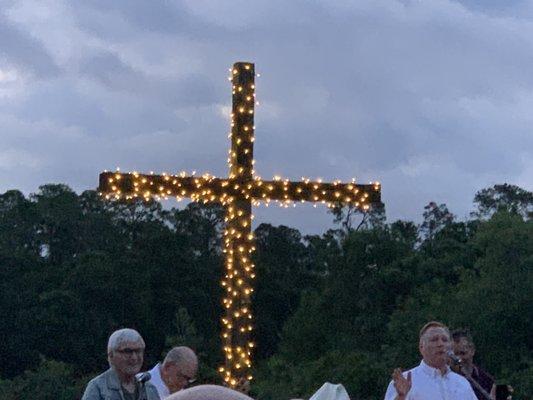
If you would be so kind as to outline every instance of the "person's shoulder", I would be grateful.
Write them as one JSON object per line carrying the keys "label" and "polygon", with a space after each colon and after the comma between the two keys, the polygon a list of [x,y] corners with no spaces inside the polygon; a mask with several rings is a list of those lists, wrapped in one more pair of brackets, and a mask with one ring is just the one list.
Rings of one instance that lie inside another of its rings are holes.
{"label": "person's shoulder", "polygon": [[108,387],[118,387],[119,384],[116,375],[114,375],[112,369],[110,368],[99,375],[90,380],[87,385],[87,388],[94,387],[98,387],[100,391]]}
{"label": "person's shoulder", "polygon": [[91,379],[88,383],[88,385],[93,384],[98,384],[98,382],[104,381],[108,375],[109,374],[109,370],[107,370],[102,373]]}
{"label": "person's shoulder", "polygon": [[106,389],[104,389],[107,374],[106,376],[107,371],[95,377],[88,382],[85,391],[83,395],[82,400],[100,400],[102,397],[102,391]]}

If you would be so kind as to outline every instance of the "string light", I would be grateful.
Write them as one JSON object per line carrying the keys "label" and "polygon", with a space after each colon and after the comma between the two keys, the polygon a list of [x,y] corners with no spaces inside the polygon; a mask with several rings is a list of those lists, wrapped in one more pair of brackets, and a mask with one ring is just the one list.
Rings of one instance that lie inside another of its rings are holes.
{"label": "string light", "polygon": [[218,202],[226,207],[223,252],[225,256],[225,272],[220,283],[224,290],[222,302],[226,314],[222,317],[222,347],[225,357],[225,365],[219,367],[218,371],[228,386],[235,387],[241,379],[251,380],[252,352],[256,344],[250,339],[253,328],[250,296],[254,293],[255,266],[251,261],[251,255],[255,250],[251,222],[253,218],[250,207],[261,203],[268,207],[273,200],[281,207],[296,206],[295,202],[307,202],[322,203],[329,207],[343,203],[366,210],[374,203],[380,203],[381,186],[378,181],[366,185],[356,184],[353,178],[351,183],[343,184],[337,180],[332,183],[323,183],[321,179],[313,181],[303,176],[301,182],[293,182],[276,175],[272,180],[264,180],[253,171],[254,113],[255,100],[254,67],[253,63],[239,62],[230,68],[233,98],[231,117],[231,130],[227,136],[232,140],[228,160],[230,173],[228,179],[217,178],[207,173],[197,177],[194,170],[190,176],[183,171],[176,174],[156,174],[123,173],[118,169],[114,172],[106,171],[100,175],[99,191],[106,199],[161,198],[175,197],[179,201],[186,197],[198,202],[207,203]]}

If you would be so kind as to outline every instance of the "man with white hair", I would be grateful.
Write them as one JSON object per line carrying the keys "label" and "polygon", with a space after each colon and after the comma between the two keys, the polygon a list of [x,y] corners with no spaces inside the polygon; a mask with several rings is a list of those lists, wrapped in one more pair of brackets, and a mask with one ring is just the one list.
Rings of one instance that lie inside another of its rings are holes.
{"label": "man with white hair", "polygon": [[132,329],[125,328],[113,332],[109,338],[108,342],[107,351],[108,360],[110,367],[107,371],[96,377],[89,382],[83,395],[82,400],[160,400],[155,387],[148,382],[139,382],[135,377],[142,367],[145,346],[145,342],[139,333]]}
{"label": "man with white hair", "polygon": [[385,400],[411,400],[420,399],[443,400],[477,400],[477,399],[468,382],[464,377],[451,371],[448,365],[448,355],[451,350],[451,337],[448,328],[440,322],[432,321],[422,327],[419,337],[419,350],[423,359],[419,366],[402,373],[401,369],[397,368],[393,372],[391,381],[386,392]]}
{"label": "man with white hair", "polygon": [[193,350],[185,346],[179,346],[171,349],[167,354],[163,362],[156,365],[149,371],[151,378],[150,382],[156,387],[161,400],[166,399],[169,395],[185,388],[195,380],[198,368],[198,360],[196,355]]}

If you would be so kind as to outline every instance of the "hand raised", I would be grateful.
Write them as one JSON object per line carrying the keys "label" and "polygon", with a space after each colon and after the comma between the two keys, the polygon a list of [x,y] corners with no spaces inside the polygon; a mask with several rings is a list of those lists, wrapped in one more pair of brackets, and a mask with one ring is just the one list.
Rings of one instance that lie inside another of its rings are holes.
{"label": "hand raised", "polygon": [[410,390],[412,385],[411,376],[411,372],[408,372],[406,379],[402,374],[402,370],[400,368],[396,368],[393,372],[392,377],[394,386],[398,394],[402,398],[404,398]]}

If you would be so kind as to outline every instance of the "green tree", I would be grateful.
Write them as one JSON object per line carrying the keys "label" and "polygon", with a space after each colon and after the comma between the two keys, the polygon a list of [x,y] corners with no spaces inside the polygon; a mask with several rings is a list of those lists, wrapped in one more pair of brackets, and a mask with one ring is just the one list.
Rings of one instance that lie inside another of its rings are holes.
{"label": "green tree", "polygon": [[20,191],[10,190],[0,196],[0,251],[7,255],[24,257],[28,256],[33,257],[40,255],[41,245],[38,235],[38,225],[37,214],[34,203],[28,201]]}
{"label": "green tree", "polygon": [[383,378],[376,380],[376,376],[382,376],[383,372],[375,356],[354,351],[350,352],[330,351],[322,354],[319,358],[301,363],[297,363],[278,356],[273,356],[258,372],[257,384],[253,388],[252,393],[259,399],[269,399],[308,398],[326,382],[341,383],[345,386],[351,398],[363,400],[373,400],[379,397],[377,393],[381,393],[386,382]]}
{"label": "green tree", "polygon": [[43,265],[35,256],[11,256],[0,253],[0,309],[2,321],[0,325],[0,360],[0,377],[11,378],[30,368],[38,361],[39,331],[35,323],[35,313],[38,308],[38,293],[41,285],[39,281]]}
{"label": "green tree", "polygon": [[173,334],[168,336],[165,341],[165,350],[162,356],[163,358],[170,349],[176,346],[187,346],[198,352],[201,347],[203,340],[199,334],[188,312],[184,307],[180,307],[175,317]]}
{"label": "green tree", "polygon": [[74,368],[67,364],[51,360],[43,360],[35,370],[28,370],[11,381],[0,381],[0,389],[3,400],[17,400],[21,399],[44,400],[69,400],[81,398],[82,389],[85,383],[85,379],[76,379],[74,373]]}
{"label": "green tree", "polygon": [[[382,397],[391,369],[397,366],[410,367],[419,361],[417,331],[429,319],[439,319],[454,327],[470,328],[477,344],[479,361],[502,382],[513,383],[520,397],[532,392],[532,345],[530,331],[533,258],[530,192],[510,185],[496,185],[475,196],[479,214],[469,221],[457,221],[444,204],[430,203],[424,210],[424,221],[420,227],[406,220],[387,224],[382,213],[369,214],[357,230],[345,213],[339,221],[347,221],[344,227],[304,238],[296,229],[263,224],[257,228],[254,261],[258,269],[254,303],[257,380],[252,381],[254,393],[260,399],[284,399],[294,396],[308,396],[326,380],[343,382],[353,397],[363,399]],[[190,204],[182,209],[166,209],[154,201],[106,201],[91,190],[78,195],[64,185],[45,185],[28,198],[16,190],[0,194],[0,337],[0,392],[4,399],[46,396],[77,398],[88,378],[101,372],[107,365],[105,350],[108,335],[115,329],[127,326],[140,331],[147,343],[146,366],[157,362],[166,345],[185,344],[195,348],[201,357],[200,379],[218,383],[214,368],[221,363],[220,340],[221,288],[218,282],[224,266],[220,246],[224,224],[224,209],[219,205]]]}
{"label": "green tree", "polygon": [[496,211],[504,211],[521,215],[524,218],[533,218],[533,193],[514,185],[505,183],[494,185],[493,187],[483,189],[477,192],[474,198],[474,204],[478,207],[476,211],[471,214],[476,217],[482,219],[490,218]]}
{"label": "green tree", "polygon": [[67,261],[81,252],[83,248],[83,241],[80,235],[81,230],[80,228],[82,216],[81,208],[76,193],[66,186],[61,184],[53,185],[50,184],[41,186],[38,192],[29,197],[35,203],[35,207],[39,216],[39,222],[38,231],[43,249],[41,254],[45,255],[51,265],[58,266],[65,261]]}
{"label": "green tree", "polygon": [[254,257],[257,273],[255,293],[252,299],[256,321],[256,339],[260,338],[256,352],[256,357],[263,358],[270,356],[276,351],[283,325],[299,304],[301,293],[315,285],[316,276],[310,267],[308,253],[301,234],[296,230],[284,226],[274,227],[268,224],[261,224],[255,231],[257,251]]}
{"label": "green tree", "polygon": [[[362,209],[353,205],[345,205],[341,203],[337,203],[327,211],[334,216],[334,224],[340,224],[342,231],[348,233],[354,230],[376,228],[385,226],[386,218],[385,206],[383,203],[370,205],[368,209]],[[356,227],[355,225],[356,221],[358,221]]]}
{"label": "green tree", "polygon": [[341,252],[337,264],[333,265],[324,278],[323,284],[316,290],[308,292],[303,296],[299,307],[284,327],[279,355],[297,365],[318,359],[330,351],[350,352],[356,349],[362,354],[370,354],[380,351],[389,315],[395,308],[399,298],[409,293],[411,287],[409,265],[414,250],[412,237],[404,240],[398,240],[401,235],[397,230],[378,228],[351,232],[342,243]]}
{"label": "green tree", "polygon": [[475,270],[465,270],[453,298],[449,316],[454,326],[470,327],[475,339],[478,356],[487,369],[501,380],[510,382],[517,390],[517,398],[528,395],[527,389],[533,387],[533,376],[526,373],[533,369],[533,339],[531,335],[531,322],[533,318],[533,302],[530,297],[533,292],[533,221],[524,221],[518,214],[499,211],[489,221],[481,225],[474,239],[474,246],[480,256],[476,261]]}
{"label": "green tree", "polygon": [[199,367],[197,379],[200,383],[208,382],[222,384],[220,377],[217,371],[216,365],[212,361],[212,357],[208,356],[209,349],[205,348],[205,340],[198,332],[192,319],[187,311],[184,307],[180,307],[176,315],[174,322],[174,328],[173,333],[167,336],[165,343],[165,350],[161,355],[161,360],[165,357],[168,351],[175,346],[185,346],[189,347],[195,351],[199,360]]}

